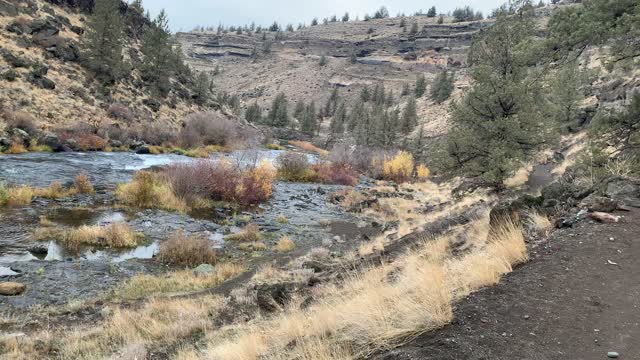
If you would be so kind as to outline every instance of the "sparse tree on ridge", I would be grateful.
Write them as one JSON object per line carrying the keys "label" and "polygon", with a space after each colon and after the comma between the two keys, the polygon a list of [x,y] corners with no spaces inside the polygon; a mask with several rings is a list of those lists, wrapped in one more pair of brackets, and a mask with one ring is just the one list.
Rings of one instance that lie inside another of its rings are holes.
{"label": "sparse tree on ridge", "polygon": [[426,90],[426,85],[427,87],[425,75],[421,73],[417,76],[415,86],[415,94],[416,98],[420,98],[425,94]]}
{"label": "sparse tree on ridge", "polygon": [[119,0],[102,0],[95,3],[93,13],[87,20],[87,30],[82,39],[82,54],[87,67],[104,83],[113,83],[123,76],[124,65],[122,53],[124,38],[124,26],[122,16],[119,10]]}
{"label": "sparse tree on ridge", "polygon": [[436,12],[436,8],[437,7],[433,6],[428,10],[427,15],[429,17],[435,17],[437,15]]}

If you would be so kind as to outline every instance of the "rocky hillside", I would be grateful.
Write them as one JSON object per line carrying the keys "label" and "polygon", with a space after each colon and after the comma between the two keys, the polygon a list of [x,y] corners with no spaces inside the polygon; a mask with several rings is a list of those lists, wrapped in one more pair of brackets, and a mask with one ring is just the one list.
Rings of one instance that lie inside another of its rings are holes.
{"label": "rocky hillside", "polygon": [[[445,69],[454,70],[457,75],[456,88],[464,88],[467,82],[465,77],[466,53],[474,35],[492,24],[492,20],[452,23],[452,18],[444,18],[444,24],[437,24],[438,17],[416,16],[401,18],[374,19],[367,21],[335,22],[282,33],[282,38],[275,39],[275,32],[238,34],[231,32],[219,35],[214,31],[178,33],[177,38],[183,47],[188,63],[198,70],[219,72],[214,78],[214,85],[220,90],[239,95],[245,106],[256,100],[262,106],[268,108],[273,98],[280,92],[284,92],[293,102],[314,100],[322,105],[335,87],[339,88],[342,96],[352,98],[358,95],[363,87],[383,82],[387,90],[391,89],[398,96],[405,84],[414,85],[417,74],[424,74],[428,83],[432,82],[436,75]],[[437,105],[430,102],[425,98],[418,101],[419,116],[432,126],[427,128],[432,135],[446,131],[441,120],[446,117],[447,103]],[[410,30],[415,22],[418,26],[418,31],[413,35]],[[325,65],[320,64],[322,56],[327,60]]]}
{"label": "rocky hillside", "polygon": [[[130,125],[156,123],[174,125],[180,122],[185,115],[198,109],[190,100],[189,92],[179,94],[175,90],[165,99],[154,99],[142,87],[139,73],[135,69],[135,63],[140,57],[138,36],[147,19],[134,9],[122,2],[121,11],[127,23],[126,59],[134,65],[127,79],[106,90],[102,88],[81,63],[81,38],[85,30],[88,11],[92,6],[92,1],[69,2],[54,0],[4,1],[0,2],[0,86],[0,110],[5,115],[17,112],[31,114],[40,130],[69,127],[75,124],[118,123],[125,121]],[[0,118],[0,132],[4,123]]]}

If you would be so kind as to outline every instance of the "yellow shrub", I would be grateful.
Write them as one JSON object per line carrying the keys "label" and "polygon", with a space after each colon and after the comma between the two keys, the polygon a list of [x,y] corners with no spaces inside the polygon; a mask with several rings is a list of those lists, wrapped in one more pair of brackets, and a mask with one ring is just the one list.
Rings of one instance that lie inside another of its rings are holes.
{"label": "yellow shrub", "polygon": [[174,193],[169,184],[159,180],[157,175],[146,171],[138,171],[135,175],[133,180],[129,183],[119,185],[116,191],[116,196],[118,200],[126,205],[143,208],[153,208],[183,212],[187,212],[189,209],[185,201],[177,197]]}
{"label": "yellow shrub", "polygon": [[276,245],[276,250],[279,252],[288,252],[294,249],[295,248],[295,244],[288,236],[284,236],[279,239],[279,240]]}
{"label": "yellow shrub", "polygon": [[416,176],[419,180],[423,180],[427,179],[430,175],[430,170],[424,165],[423,164],[419,164],[416,168]]}
{"label": "yellow shrub", "polygon": [[391,158],[385,158],[383,166],[383,177],[388,180],[392,180],[396,182],[400,183],[408,181],[411,177],[414,166],[414,162],[413,157],[410,153],[404,151],[400,151],[395,157]]}
{"label": "yellow shrub", "polygon": [[29,152],[26,149],[23,144],[17,141],[14,141],[6,152],[6,153],[11,154],[21,154]]}
{"label": "yellow shrub", "polygon": [[0,184],[0,206],[22,206],[30,204],[35,194],[34,195],[35,190],[32,188],[27,186],[13,187],[8,187],[1,183]]}
{"label": "yellow shrub", "polygon": [[95,192],[92,184],[88,176],[84,174],[80,174],[75,177],[74,182],[74,186],[76,191],[81,194],[92,194]]}

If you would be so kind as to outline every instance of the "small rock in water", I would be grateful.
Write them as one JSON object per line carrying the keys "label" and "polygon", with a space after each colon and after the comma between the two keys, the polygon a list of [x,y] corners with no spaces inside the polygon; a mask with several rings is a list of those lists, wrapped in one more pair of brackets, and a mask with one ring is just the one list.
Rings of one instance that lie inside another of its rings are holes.
{"label": "small rock in water", "polygon": [[619,356],[619,354],[617,352],[611,351],[607,353],[608,358],[618,358]]}
{"label": "small rock in water", "polygon": [[195,275],[207,275],[213,273],[215,269],[214,266],[213,266],[209,264],[201,264],[193,270]]}
{"label": "small rock in water", "polygon": [[21,283],[13,282],[3,282],[1,283],[0,284],[0,295],[9,296],[13,296],[18,295],[22,293],[26,290],[26,285]]}

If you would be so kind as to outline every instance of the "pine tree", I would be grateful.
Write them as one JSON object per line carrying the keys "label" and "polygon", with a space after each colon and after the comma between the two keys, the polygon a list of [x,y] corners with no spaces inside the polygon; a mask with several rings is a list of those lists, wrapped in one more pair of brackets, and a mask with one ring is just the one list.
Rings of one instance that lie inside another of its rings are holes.
{"label": "pine tree", "polygon": [[[539,74],[530,72],[538,69],[530,66],[540,59],[540,54],[530,50],[536,46],[534,38],[533,11],[527,8],[517,9],[510,7],[497,11],[495,24],[485,32],[484,36],[473,43],[469,55],[471,66],[470,74],[473,85],[462,100],[452,108],[452,128],[449,133],[447,148],[452,168],[465,175],[479,177],[487,184],[501,189],[505,180],[532,155],[554,140],[554,125],[543,115],[542,86]],[[517,12],[519,16],[512,16]]]}
{"label": "pine tree", "polygon": [[245,116],[245,118],[248,122],[253,123],[258,123],[261,121],[262,117],[262,110],[261,108],[256,101],[246,109]]}
{"label": "pine tree", "polygon": [[571,61],[560,68],[556,73],[552,75],[549,88],[550,92],[549,97],[550,106],[549,107],[550,116],[554,117],[560,124],[568,126],[577,119],[580,101],[585,97],[580,90],[581,86],[581,75],[576,61]]}
{"label": "pine tree", "polygon": [[436,15],[436,8],[437,7],[433,6],[428,10],[427,15],[429,17],[435,17]]}
{"label": "pine tree", "polygon": [[404,83],[402,88],[401,95],[403,97],[408,96],[411,92],[410,85],[408,83]]}
{"label": "pine tree", "polygon": [[196,103],[200,105],[205,105],[209,101],[211,93],[212,83],[210,77],[204,72],[199,72],[196,77],[194,81],[194,93],[193,97],[194,97]]}
{"label": "pine tree", "polygon": [[386,93],[384,85],[382,82],[376,84],[373,94],[372,99],[375,105],[384,105],[386,101]]}
{"label": "pine tree", "polygon": [[405,134],[409,134],[414,129],[417,124],[417,118],[416,101],[414,98],[410,98],[406,105],[402,115],[400,130],[402,132]]}
{"label": "pine tree", "polygon": [[330,126],[330,130],[332,134],[336,135],[340,135],[344,133],[345,128],[345,124],[347,120],[348,115],[347,114],[347,108],[344,102],[340,102],[337,107],[335,112],[331,120]]}
{"label": "pine tree", "polygon": [[304,101],[301,100],[296,103],[296,107],[295,107],[293,115],[296,120],[301,121],[303,115],[306,108]]}
{"label": "pine tree", "polygon": [[423,75],[422,73],[417,76],[415,86],[415,94],[416,98],[420,98],[425,94],[426,90],[426,85],[427,87],[426,80],[424,74]]}
{"label": "pine tree", "polygon": [[355,129],[359,126],[360,122],[362,122],[366,115],[367,111],[364,103],[362,99],[358,99],[353,106],[350,113],[349,112],[347,128],[350,132],[354,132]]}
{"label": "pine tree", "polygon": [[96,76],[101,81],[105,83],[112,84],[124,75],[124,66],[122,52],[125,35],[123,31],[124,27],[122,16],[119,8],[120,0],[100,0],[95,2],[93,12],[87,21],[87,30],[82,40],[83,56],[86,65]]}
{"label": "pine tree", "polygon": [[145,30],[142,38],[141,49],[144,56],[143,63],[141,69],[143,80],[150,85],[153,92],[163,97],[167,95],[170,86],[169,79],[174,69],[172,60],[174,57],[166,12],[163,9],[160,13]]}
{"label": "pine tree", "polygon": [[434,81],[431,89],[430,98],[436,102],[441,103],[449,98],[454,88],[454,74],[449,75],[449,72],[446,70],[439,74]]}
{"label": "pine tree", "polygon": [[288,113],[287,104],[288,102],[284,93],[279,93],[275,98],[273,102],[267,118],[267,124],[271,126],[278,127],[284,127],[288,126],[290,121]]}
{"label": "pine tree", "polygon": [[348,22],[350,18],[350,16],[348,12],[346,12],[343,16],[342,18],[342,22]]}
{"label": "pine tree", "polygon": [[300,130],[306,134],[311,135],[315,133],[317,129],[317,125],[318,125],[316,120],[317,118],[315,102],[312,101],[309,105],[307,105],[303,114],[302,119],[300,125]]}

